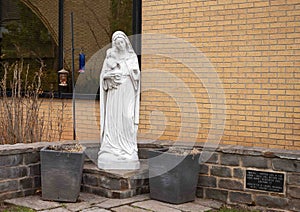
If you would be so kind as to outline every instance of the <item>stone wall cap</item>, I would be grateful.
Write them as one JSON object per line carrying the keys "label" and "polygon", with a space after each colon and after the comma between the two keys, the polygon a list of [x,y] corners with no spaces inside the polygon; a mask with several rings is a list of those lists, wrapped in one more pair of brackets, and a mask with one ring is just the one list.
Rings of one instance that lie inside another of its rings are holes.
{"label": "stone wall cap", "polygon": [[[224,145],[222,144],[217,146],[207,145],[203,143],[181,142],[167,141],[140,140],[139,139],[138,144],[138,148],[161,148],[166,147],[173,146],[194,147],[199,149],[200,151],[203,150],[210,152],[219,152],[227,154],[249,155],[252,156],[261,156],[271,158],[278,158],[285,159],[300,160],[300,152],[296,150],[275,149],[258,147],[252,147],[233,145]],[[71,144],[75,141],[70,140],[68,141],[48,142],[26,143],[28,144],[21,143],[10,145],[9,144],[5,145],[0,145],[0,155],[8,155],[24,153],[39,151],[42,148],[48,145]],[[91,141],[85,143],[87,144],[92,145],[97,143],[94,141]],[[82,143],[84,145],[86,144]]]}
{"label": "stone wall cap", "polygon": [[261,156],[269,158],[278,158],[287,159],[300,160],[300,152],[297,150],[276,149],[259,147],[253,147],[234,145],[227,145],[223,144],[217,145],[209,145],[205,143],[200,143],[184,142],[176,141],[178,142],[170,141],[155,141],[143,140],[138,142],[140,148],[159,148],[173,146],[186,146],[190,147],[191,146],[199,149],[200,151],[217,152],[228,154],[248,155],[251,156]]}
{"label": "stone wall cap", "polygon": [[10,144],[0,145],[0,155],[10,155],[24,153],[28,153],[38,151],[40,151],[40,149],[48,145],[52,145],[67,144],[74,143],[74,141],[60,141],[58,142],[45,142],[29,143],[23,144],[25,143]]}

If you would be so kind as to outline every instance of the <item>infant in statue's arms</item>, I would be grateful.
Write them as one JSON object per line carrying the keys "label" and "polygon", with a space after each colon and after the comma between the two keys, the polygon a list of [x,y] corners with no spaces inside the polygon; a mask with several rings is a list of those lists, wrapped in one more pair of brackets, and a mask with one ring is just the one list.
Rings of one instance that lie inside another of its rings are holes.
{"label": "infant in statue's arms", "polygon": [[120,83],[121,78],[122,74],[121,72],[120,65],[117,61],[116,56],[113,50],[112,49],[108,49],[107,54],[107,58],[106,56],[107,62],[107,70],[105,70],[105,73],[111,73],[109,74],[113,77],[109,78],[106,78],[106,81],[109,89],[116,88]]}

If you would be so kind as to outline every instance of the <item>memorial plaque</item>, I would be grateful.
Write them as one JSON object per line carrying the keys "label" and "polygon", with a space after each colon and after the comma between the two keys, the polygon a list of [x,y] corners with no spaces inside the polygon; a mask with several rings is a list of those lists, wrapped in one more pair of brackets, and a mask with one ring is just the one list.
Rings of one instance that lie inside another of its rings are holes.
{"label": "memorial plaque", "polygon": [[284,174],[282,173],[271,172],[267,172],[252,170],[246,170],[246,188],[259,190],[266,191],[283,193],[284,191]]}

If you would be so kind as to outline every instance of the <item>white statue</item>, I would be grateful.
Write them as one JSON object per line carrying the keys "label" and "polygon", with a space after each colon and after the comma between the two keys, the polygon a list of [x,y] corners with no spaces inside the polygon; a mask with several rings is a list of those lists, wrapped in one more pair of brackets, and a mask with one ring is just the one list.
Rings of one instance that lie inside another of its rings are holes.
{"label": "white statue", "polygon": [[116,31],[112,37],[112,48],[107,50],[106,58],[103,65],[100,77],[100,92],[101,146],[98,155],[98,167],[102,169],[139,169],[140,164],[139,164],[137,144],[137,134],[139,119],[140,84],[140,71],[137,57],[126,34],[120,31]]}

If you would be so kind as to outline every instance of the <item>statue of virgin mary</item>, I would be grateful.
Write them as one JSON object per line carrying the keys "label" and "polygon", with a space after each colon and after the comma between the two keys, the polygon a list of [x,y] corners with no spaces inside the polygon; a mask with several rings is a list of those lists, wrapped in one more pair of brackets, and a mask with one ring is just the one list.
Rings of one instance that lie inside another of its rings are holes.
{"label": "statue of virgin mary", "polygon": [[128,38],[124,32],[116,31],[112,37],[112,48],[108,49],[106,55],[103,65],[100,77],[100,109],[101,131],[101,146],[98,155],[98,167],[102,169],[139,169],[140,164],[139,162],[137,144],[137,133],[139,121],[140,82],[140,73],[138,60],[136,55]]}

